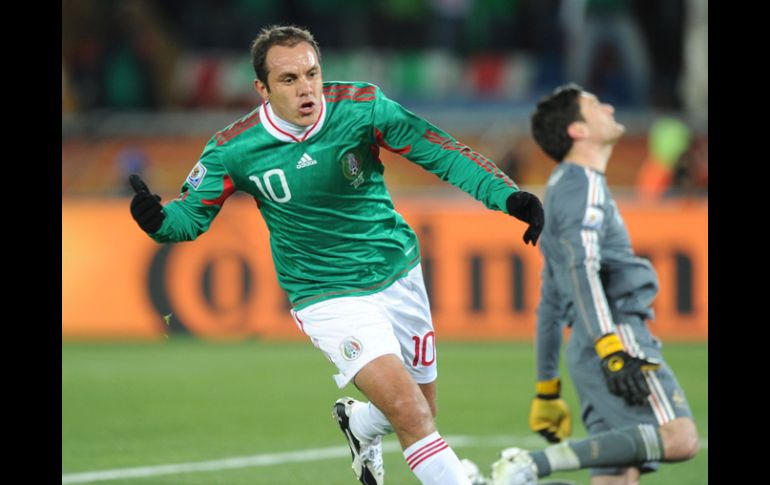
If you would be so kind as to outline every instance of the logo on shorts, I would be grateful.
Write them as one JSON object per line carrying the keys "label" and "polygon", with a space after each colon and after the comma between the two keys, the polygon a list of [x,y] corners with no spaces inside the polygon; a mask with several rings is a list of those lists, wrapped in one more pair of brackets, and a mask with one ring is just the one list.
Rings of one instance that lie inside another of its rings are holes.
{"label": "logo on shorts", "polygon": [[358,340],[353,337],[348,337],[342,342],[340,347],[343,357],[347,360],[353,360],[357,358],[361,355],[362,351],[362,344]]}

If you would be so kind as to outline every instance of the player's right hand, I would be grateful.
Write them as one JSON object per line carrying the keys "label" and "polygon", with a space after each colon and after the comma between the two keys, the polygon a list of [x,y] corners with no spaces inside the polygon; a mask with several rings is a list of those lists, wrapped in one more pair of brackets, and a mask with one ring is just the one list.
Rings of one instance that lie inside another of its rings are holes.
{"label": "player's right hand", "polygon": [[660,363],[653,359],[644,359],[628,354],[623,348],[621,343],[616,334],[610,333],[602,336],[595,344],[595,348],[601,360],[601,367],[606,379],[608,387],[611,393],[624,398],[628,405],[643,405],[650,394],[650,389],[645,378],[644,371],[656,370],[660,367]]}
{"label": "player's right hand", "polygon": [[557,443],[571,435],[572,429],[572,419],[570,410],[567,404],[560,396],[560,382],[558,377],[547,381],[538,382],[536,387],[537,391],[536,397],[532,400],[529,413],[529,426],[531,430],[540,434],[550,443]]}
{"label": "player's right hand", "polygon": [[129,176],[129,182],[135,193],[130,206],[132,216],[136,221],[142,230],[150,234],[156,232],[160,227],[165,217],[162,204],[160,203],[161,197],[155,194],[151,194],[147,186],[138,175],[134,174]]}
{"label": "player's right hand", "polygon": [[541,201],[532,193],[521,191],[517,191],[510,195],[506,201],[506,209],[509,215],[525,222],[529,225],[523,236],[524,243],[528,244],[536,245],[538,238],[544,226],[544,210]]}

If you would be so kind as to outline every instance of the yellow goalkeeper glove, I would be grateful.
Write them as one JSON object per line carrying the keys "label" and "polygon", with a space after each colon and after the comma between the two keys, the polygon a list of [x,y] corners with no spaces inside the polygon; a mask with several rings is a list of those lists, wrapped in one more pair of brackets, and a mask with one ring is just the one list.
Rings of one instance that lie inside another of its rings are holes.
{"label": "yellow goalkeeper glove", "polygon": [[625,351],[617,335],[613,333],[608,333],[599,338],[595,344],[595,349],[601,361],[601,365],[609,390],[613,394],[623,397],[628,405],[643,405],[650,394],[650,389],[646,381],[643,371],[657,370],[661,364],[654,359],[634,357]]}
{"label": "yellow goalkeeper glove", "polygon": [[531,403],[529,417],[529,426],[531,430],[540,434],[550,443],[557,443],[571,435],[572,427],[571,413],[567,404],[560,396],[560,379],[556,377],[547,381],[539,381],[536,385],[536,395]]}

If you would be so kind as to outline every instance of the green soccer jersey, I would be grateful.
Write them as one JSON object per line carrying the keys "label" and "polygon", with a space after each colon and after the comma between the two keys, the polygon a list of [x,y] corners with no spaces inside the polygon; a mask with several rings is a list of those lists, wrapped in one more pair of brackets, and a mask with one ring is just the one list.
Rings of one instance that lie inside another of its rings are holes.
{"label": "green soccer jersey", "polygon": [[377,86],[366,83],[326,82],[324,86],[321,113],[315,125],[300,138],[280,130],[265,104],[213,136],[182,186],[180,197],[163,206],[166,216],[160,229],[150,236],[159,243],[192,240],[206,231],[228,197],[236,190],[246,192],[255,198],[269,230],[272,255],[279,283],[296,309],[333,297],[369,294],[384,289],[420,262],[420,249],[414,232],[395,210],[383,179],[384,167],[378,157],[380,146],[397,153],[463,190],[482,202],[490,209],[504,211],[507,197],[519,188],[494,163],[383,95]]}

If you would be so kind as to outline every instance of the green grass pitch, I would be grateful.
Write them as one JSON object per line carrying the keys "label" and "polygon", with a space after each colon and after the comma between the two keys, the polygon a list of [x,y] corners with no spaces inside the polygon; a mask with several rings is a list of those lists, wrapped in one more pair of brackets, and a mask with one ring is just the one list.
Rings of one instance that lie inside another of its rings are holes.
{"label": "green grass pitch", "polygon": [[[253,341],[234,343],[211,343],[173,335],[163,343],[63,343],[62,348],[62,477],[85,472],[150,467],[147,477],[127,477],[119,472],[110,479],[92,482],[73,480],[66,483],[143,484],[355,484],[348,454],[311,461],[280,461],[276,464],[160,474],[151,467],[325,448],[345,447],[344,440],[330,413],[333,402],[342,395],[361,396],[353,386],[338,391],[332,379],[333,367],[310,343],[264,343]],[[527,428],[527,413],[533,392],[534,352],[530,343],[470,343],[438,342],[438,429],[450,443],[457,436],[456,454],[474,460],[485,473],[501,448],[513,445],[535,450],[546,443]],[[681,464],[663,464],[659,472],[643,477],[643,484],[699,485],[708,483],[708,344],[666,344],[663,352],[688,396],[704,446],[696,458]],[[387,484],[419,484],[408,469],[392,435],[384,441],[391,451],[385,453]],[[585,436],[574,391],[567,378],[563,389],[574,415],[573,437]],[[588,485],[588,471],[554,474]]]}

